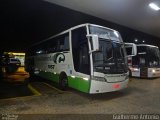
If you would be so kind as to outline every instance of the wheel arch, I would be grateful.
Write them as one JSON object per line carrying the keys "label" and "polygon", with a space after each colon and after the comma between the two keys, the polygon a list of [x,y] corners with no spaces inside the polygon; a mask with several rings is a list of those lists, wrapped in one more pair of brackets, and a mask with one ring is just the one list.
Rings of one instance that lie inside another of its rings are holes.
{"label": "wheel arch", "polygon": [[66,77],[68,79],[66,72],[62,71],[59,76],[59,79],[63,79],[61,78]]}

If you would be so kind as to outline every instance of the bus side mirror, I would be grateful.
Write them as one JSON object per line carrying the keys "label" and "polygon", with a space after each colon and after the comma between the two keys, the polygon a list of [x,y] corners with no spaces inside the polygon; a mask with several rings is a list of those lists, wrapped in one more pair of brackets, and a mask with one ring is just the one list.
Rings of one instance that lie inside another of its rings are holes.
{"label": "bus side mirror", "polygon": [[136,44],[132,43],[125,43],[126,53],[127,51],[127,57],[136,56],[137,54],[137,49]]}
{"label": "bus side mirror", "polygon": [[91,47],[91,49],[90,54],[92,52],[99,51],[99,42],[98,35],[88,35],[86,36],[90,39],[89,40]]}

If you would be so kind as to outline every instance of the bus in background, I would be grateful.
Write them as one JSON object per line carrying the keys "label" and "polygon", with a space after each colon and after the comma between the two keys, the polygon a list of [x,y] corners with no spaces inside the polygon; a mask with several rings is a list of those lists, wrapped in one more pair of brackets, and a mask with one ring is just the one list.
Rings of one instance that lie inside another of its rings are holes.
{"label": "bus in background", "polygon": [[[60,88],[64,90],[68,87],[70,87],[86,93],[92,94],[97,93],[102,93],[121,90],[127,87],[129,78],[128,66],[127,59],[127,55],[125,49],[125,44],[122,39],[118,32],[109,28],[97,25],[91,24],[83,24],[71,28],[57,35],[49,37],[49,38],[42,41],[30,47],[26,52],[25,69],[29,72],[31,77],[34,75],[50,80],[59,84]],[[137,50],[133,43],[133,51]],[[136,52],[134,52],[135,56]]]}
{"label": "bus in background", "polygon": [[138,44],[136,45],[137,47],[137,54],[136,56],[128,57],[128,63],[130,71],[130,76],[136,77],[149,78],[160,77],[160,52],[158,47],[156,46],[144,44]]}

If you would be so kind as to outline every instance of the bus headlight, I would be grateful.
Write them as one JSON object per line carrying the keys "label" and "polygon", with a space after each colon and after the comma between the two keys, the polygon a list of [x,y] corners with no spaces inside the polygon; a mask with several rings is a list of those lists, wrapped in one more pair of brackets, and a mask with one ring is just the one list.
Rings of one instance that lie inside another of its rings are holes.
{"label": "bus headlight", "polygon": [[133,68],[135,67],[129,69],[133,72],[138,72],[139,70],[139,68]]}
{"label": "bus headlight", "polygon": [[93,80],[105,82],[107,81],[104,77],[92,76],[91,79]]}
{"label": "bus headlight", "polygon": [[153,68],[152,73],[155,73],[157,71],[154,69]]}
{"label": "bus headlight", "polygon": [[139,71],[139,69],[137,68],[133,68],[132,71]]}

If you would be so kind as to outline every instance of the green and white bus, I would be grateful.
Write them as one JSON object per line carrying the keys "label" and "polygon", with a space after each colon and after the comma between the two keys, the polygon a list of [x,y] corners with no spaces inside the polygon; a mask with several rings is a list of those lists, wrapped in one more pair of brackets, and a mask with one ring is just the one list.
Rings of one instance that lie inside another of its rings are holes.
{"label": "green and white bus", "polygon": [[[112,29],[105,27],[97,25],[87,23],[73,27],[57,35],[49,37],[49,38],[42,41],[32,46],[26,51],[26,55],[25,66],[26,71],[30,73],[30,76],[35,75],[52,81],[58,83],[60,87],[64,90],[68,87],[70,87],[89,94],[109,92],[113,91],[117,91],[127,87],[128,81],[129,80],[128,75],[129,75],[128,68],[127,57],[125,49],[125,44],[122,40],[120,34],[116,31]],[[132,47],[135,52],[137,47]]]}

